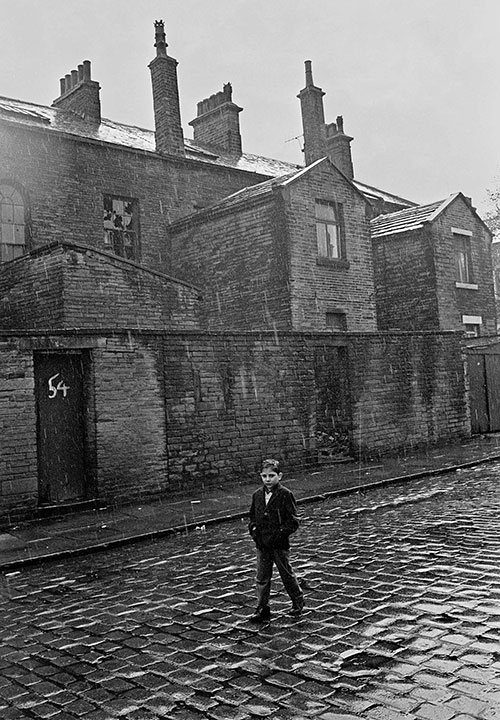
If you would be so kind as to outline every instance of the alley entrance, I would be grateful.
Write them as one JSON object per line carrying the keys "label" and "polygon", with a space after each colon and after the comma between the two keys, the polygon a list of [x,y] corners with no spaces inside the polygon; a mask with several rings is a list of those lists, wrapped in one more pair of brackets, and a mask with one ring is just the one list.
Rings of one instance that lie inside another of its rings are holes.
{"label": "alley entrance", "polygon": [[319,462],[327,462],[348,456],[350,452],[351,407],[348,376],[348,352],[345,346],[322,346],[315,348],[314,362],[316,395],[316,444]]}
{"label": "alley entrance", "polygon": [[480,350],[468,351],[467,356],[467,365],[469,377],[470,395],[471,424],[472,434],[480,434],[500,431],[500,358],[499,349],[497,345]]}
{"label": "alley entrance", "polygon": [[37,411],[38,468],[39,476],[39,504],[51,504],[66,503],[85,499],[86,490],[85,443],[84,411],[85,407],[84,386],[84,361],[81,353],[36,353],[34,358]]}

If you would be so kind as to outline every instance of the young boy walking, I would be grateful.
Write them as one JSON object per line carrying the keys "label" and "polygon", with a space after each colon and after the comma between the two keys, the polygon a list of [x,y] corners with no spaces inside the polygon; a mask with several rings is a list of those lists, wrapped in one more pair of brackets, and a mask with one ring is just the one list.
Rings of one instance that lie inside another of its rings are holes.
{"label": "young boy walking", "polygon": [[273,564],[276,565],[284,586],[292,601],[292,608],[288,614],[297,617],[301,615],[304,605],[304,596],[289,560],[289,536],[298,529],[299,523],[296,503],[293,493],[281,484],[282,475],[280,461],[273,459],[263,461],[261,476],[263,486],[253,493],[250,514],[249,531],[256,544],[257,562],[256,586],[258,602],[257,608],[249,621],[256,623],[269,620],[271,614],[269,604]]}

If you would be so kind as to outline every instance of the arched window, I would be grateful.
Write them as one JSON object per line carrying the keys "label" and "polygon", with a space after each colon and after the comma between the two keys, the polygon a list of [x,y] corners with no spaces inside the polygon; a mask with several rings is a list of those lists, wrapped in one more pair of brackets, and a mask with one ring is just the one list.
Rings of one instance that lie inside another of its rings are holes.
{"label": "arched window", "polygon": [[25,206],[21,194],[12,186],[0,183],[0,262],[5,262],[11,260],[20,256],[26,252]]}

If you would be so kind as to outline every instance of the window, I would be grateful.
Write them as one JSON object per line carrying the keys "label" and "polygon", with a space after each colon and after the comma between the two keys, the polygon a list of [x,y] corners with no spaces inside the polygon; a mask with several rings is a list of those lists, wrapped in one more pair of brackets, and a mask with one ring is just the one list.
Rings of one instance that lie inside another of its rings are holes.
{"label": "window", "polygon": [[454,244],[454,249],[456,261],[456,282],[464,284],[473,284],[474,282],[472,270],[471,239],[468,232],[464,231],[459,231],[453,230]]}
{"label": "window", "polygon": [[344,258],[344,248],[342,224],[341,213],[341,208],[337,203],[322,201],[316,201],[315,207],[316,215],[316,225],[318,256],[322,258],[326,258],[332,260]]}
{"label": "window", "polygon": [[104,196],[104,239],[105,249],[125,258],[131,260],[138,260],[138,216],[137,203],[135,200],[109,196]]}
{"label": "window", "polygon": [[346,315],[345,312],[331,311],[326,313],[326,325],[327,329],[338,331],[346,331],[347,329]]}
{"label": "window", "polygon": [[462,321],[464,328],[465,335],[468,337],[479,337],[481,333],[482,316],[474,316],[462,315]]}
{"label": "window", "polygon": [[8,185],[0,184],[0,262],[5,262],[23,255],[26,251],[26,235],[25,208],[23,199],[20,193],[14,188]]}

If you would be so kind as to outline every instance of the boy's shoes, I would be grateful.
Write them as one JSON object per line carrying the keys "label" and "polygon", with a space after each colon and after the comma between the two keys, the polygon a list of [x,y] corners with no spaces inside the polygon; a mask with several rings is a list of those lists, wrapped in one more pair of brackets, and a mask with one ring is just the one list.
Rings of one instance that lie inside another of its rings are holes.
{"label": "boy's shoes", "polygon": [[292,608],[289,612],[288,614],[293,617],[299,617],[302,613],[304,606],[305,602],[303,597],[300,597],[293,601]]}
{"label": "boy's shoes", "polygon": [[259,606],[254,613],[249,619],[250,622],[255,623],[264,622],[270,619],[271,613],[269,606]]}

